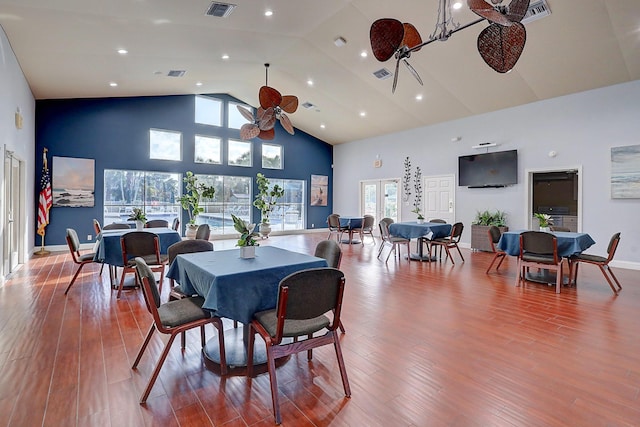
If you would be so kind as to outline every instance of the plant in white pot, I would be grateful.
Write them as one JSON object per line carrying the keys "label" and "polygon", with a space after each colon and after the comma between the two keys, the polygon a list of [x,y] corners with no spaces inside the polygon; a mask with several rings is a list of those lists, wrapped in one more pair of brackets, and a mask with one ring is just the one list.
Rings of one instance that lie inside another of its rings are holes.
{"label": "plant in white pot", "polygon": [[197,216],[205,210],[200,206],[201,198],[213,198],[215,195],[215,188],[198,181],[198,179],[191,171],[187,171],[183,180],[185,184],[185,193],[178,199],[183,209],[187,210],[189,216],[189,220],[187,226],[187,237],[194,237],[198,225],[196,223]]}
{"label": "plant in white pot", "polygon": [[276,184],[270,190],[270,181],[261,173],[257,173],[256,180],[258,188],[258,193],[253,203],[253,206],[259,209],[261,213],[260,234],[263,238],[268,238],[271,231],[269,219],[271,213],[276,206],[278,199],[284,196],[284,189]]}
{"label": "plant in white pot", "polygon": [[132,210],[131,214],[129,215],[128,220],[133,221],[135,221],[137,230],[142,230],[147,220],[146,216],[144,212],[141,208],[134,207]]}
{"label": "plant in white pot", "polygon": [[257,224],[248,224],[243,220],[231,214],[234,224],[234,229],[241,234],[236,244],[236,246],[240,247],[241,258],[255,258],[255,247],[259,245],[255,239],[259,234],[255,230]]}

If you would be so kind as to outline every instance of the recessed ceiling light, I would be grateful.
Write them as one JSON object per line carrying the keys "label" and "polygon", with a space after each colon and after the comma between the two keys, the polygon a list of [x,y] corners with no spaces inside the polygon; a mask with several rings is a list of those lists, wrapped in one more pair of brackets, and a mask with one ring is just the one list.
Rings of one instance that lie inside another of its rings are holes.
{"label": "recessed ceiling light", "polygon": [[366,116],[366,112],[363,111],[359,113],[360,117],[364,117]]}
{"label": "recessed ceiling light", "polygon": [[223,54],[221,58],[224,60],[228,60],[229,59],[229,55],[227,54]]}
{"label": "recessed ceiling light", "polygon": [[117,52],[122,55],[125,55],[129,52],[125,49],[118,49]]}
{"label": "recessed ceiling light", "polygon": [[324,123],[323,122],[320,126],[320,128],[325,129],[326,127]]}
{"label": "recessed ceiling light", "polygon": [[454,10],[460,9],[462,7],[462,3],[460,1],[456,1],[452,6]]}
{"label": "recessed ceiling light", "polygon": [[423,95],[421,94],[417,94],[415,97],[415,98],[417,101],[421,101],[423,99]]}
{"label": "recessed ceiling light", "polygon": [[273,15],[273,11],[268,9],[267,9],[264,14],[265,16],[269,17]]}
{"label": "recessed ceiling light", "polygon": [[204,84],[201,82],[196,82],[196,86],[201,86]]}
{"label": "recessed ceiling light", "polygon": [[360,55],[363,59],[364,58],[368,57],[368,52],[364,50],[360,53]]}
{"label": "recessed ceiling light", "polygon": [[313,86],[314,84],[313,80],[312,79],[308,79],[307,82],[308,86]]}
{"label": "recessed ceiling light", "polygon": [[116,87],[119,85],[115,82],[111,82],[108,84],[112,87]]}

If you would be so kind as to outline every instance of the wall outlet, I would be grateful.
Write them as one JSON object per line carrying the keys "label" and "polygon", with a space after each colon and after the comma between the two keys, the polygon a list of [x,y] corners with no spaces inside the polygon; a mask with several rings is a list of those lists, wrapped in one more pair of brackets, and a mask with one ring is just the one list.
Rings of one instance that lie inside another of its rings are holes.
{"label": "wall outlet", "polygon": [[92,235],[90,234],[88,235],[87,236],[87,240],[90,241],[92,240]]}
{"label": "wall outlet", "polygon": [[315,224],[311,224],[311,227],[314,228],[315,226]]}

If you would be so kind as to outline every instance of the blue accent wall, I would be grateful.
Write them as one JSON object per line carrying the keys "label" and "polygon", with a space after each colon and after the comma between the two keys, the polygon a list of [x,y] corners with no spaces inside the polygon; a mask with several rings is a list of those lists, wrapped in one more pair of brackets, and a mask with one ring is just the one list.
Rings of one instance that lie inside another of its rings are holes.
{"label": "blue accent wall", "polygon": [[[239,130],[194,123],[195,95],[86,99],[42,100],[36,102],[36,187],[34,191],[37,209],[43,148],[47,148],[50,169],[53,156],[95,159],[95,207],[89,208],[53,207],[50,212],[50,225],[46,228],[45,245],[65,245],[66,228],[75,228],[81,240],[93,232],[92,218],[102,219],[103,213],[104,169],[124,169],[181,173],[192,171],[196,174],[212,174],[252,177],[254,195],[257,191],[255,176],[259,171],[267,177],[305,180],[307,184],[306,208],[306,224],[324,227],[328,216],[332,211],[332,195],[333,177],[332,168],[333,146],[299,130],[290,136],[277,122],[274,140],[266,142],[283,145],[284,170],[261,169],[261,139],[253,139],[253,164],[251,168],[226,165],[226,143],[228,138],[239,139]],[[182,132],[183,149],[181,162],[149,159],[149,130],[152,128]],[[220,137],[223,141],[223,165],[194,163],[194,138],[196,134]],[[329,176],[328,207],[309,206],[311,174]],[[227,95],[213,94],[209,96],[228,101],[243,102]],[[254,221],[260,218],[259,210],[252,208]],[[36,235],[35,246],[41,245],[40,236]],[[295,113],[289,116],[295,125]],[[226,101],[223,123],[226,123]]]}

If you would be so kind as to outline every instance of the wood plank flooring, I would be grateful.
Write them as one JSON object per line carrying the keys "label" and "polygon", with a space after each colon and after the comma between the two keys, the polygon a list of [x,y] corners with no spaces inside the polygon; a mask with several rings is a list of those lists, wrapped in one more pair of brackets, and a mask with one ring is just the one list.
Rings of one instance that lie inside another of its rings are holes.
{"label": "wood plank flooring", "polygon": [[[367,237],[365,245],[343,245],[342,269],[347,277],[343,322],[347,330],[341,340],[353,397],[345,399],[332,347],[315,350],[310,364],[302,352],[277,369],[284,426],[640,426],[640,271],[615,269],[624,289],[616,298],[596,267],[582,266],[577,288],[564,288],[558,296],[552,286],[531,283],[515,288],[515,259],[506,259],[499,272],[483,273],[492,255],[463,250],[466,261],[425,263],[376,259],[377,247]],[[268,374],[251,379],[238,376],[221,377],[205,368],[197,330],[189,334],[184,353],[176,341],[145,406],[137,402],[166,339],[156,334],[136,371],[129,368],[151,322],[140,290],[125,292],[119,301],[109,287],[107,271],[99,276],[99,264],[88,266],[65,298],[64,291],[76,267],[67,252],[33,258],[0,289],[0,426],[273,426]],[[325,233],[274,237],[260,243],[311,254]],[[216,250],[233,248],[235,241],[215,241]],[[215,338],[214,328],[207,328],[207,338]]]}

